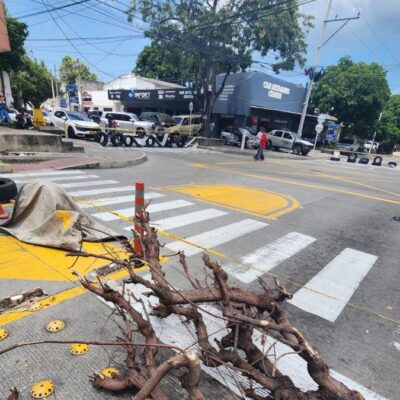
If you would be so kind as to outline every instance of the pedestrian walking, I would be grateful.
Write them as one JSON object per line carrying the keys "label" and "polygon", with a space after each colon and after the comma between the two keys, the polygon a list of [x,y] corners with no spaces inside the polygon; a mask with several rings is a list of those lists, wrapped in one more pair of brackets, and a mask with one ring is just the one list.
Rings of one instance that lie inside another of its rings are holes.
{"label": "pedestrian walking", "polygon": [[268,140],[268,137],[266,131],[264,127],[261,127],[259,132],[257,135],[258,140],[259,140],[257,152],[255,156],[254,155],[254,160],[264,160],[264,149],[266,148]]}

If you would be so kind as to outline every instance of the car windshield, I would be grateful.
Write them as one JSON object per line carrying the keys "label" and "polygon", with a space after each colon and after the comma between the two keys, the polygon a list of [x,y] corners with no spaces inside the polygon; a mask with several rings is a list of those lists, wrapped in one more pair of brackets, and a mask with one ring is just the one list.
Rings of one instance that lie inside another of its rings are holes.
{"label": "car windshield", "polygon": [[130,113],[130,116],[136,121],[144,121],[144,119],[136,115],[137,114]]}
{"label": "car windshield", "polygon": [[76,112],[67,112],[68,118],[72,120],[85,121],[91,121],[85,114]]}
{"label": "car windshield", "polygon": [[182,120],[183,122],[183,118],[181,117],[176,116],[174,117],[173,118],[173,119],[176,125],[177,123],[177,125],[181,124]]}
{"label": "car windshield", "polygon": [[353,144],[354,140],[352,139],[342,139],[341,141],[340,139],[340,144]]}

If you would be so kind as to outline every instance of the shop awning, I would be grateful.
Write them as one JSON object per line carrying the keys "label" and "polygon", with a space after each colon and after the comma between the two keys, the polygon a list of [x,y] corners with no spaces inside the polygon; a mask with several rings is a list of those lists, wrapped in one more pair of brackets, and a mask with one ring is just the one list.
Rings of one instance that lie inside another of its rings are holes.
{"label": "shop awning", "polygon": [[[287,114],[291,114],[300,115],[302,114],[299,112],[295,112],[284,110],[274,109],[256,105],[251,105],[250,108],[259,109],[269,111],[279,112]],[[326,114],[327,117],[325,118],[331,121],[337,121],[337,118]],[[306,114],[307,117],[316,118],[318,118],[318,115],[312,114]]]}

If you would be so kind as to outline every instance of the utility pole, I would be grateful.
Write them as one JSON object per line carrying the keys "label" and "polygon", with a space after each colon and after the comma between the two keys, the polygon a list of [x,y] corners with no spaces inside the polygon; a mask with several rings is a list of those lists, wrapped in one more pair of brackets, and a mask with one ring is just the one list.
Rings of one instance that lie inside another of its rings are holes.
{"label": "utility pole", "polygon": [[54,65],[54,71],[55,83],[55,87],[56,97],[58,101],[59,92],[58,94],[57,78],[57,72],[56,65]]}
{"label": "utility pole", "polygon": [[[372,141],[372,143],[369,149],[369,152],[370,154],[375,143],[376,134],[376,132],[377,134],[376,129],[375,129]],[[378,119],[378,123],[380,122],[383,114],[383,112],[381,112]]]}
{"label": "utility pole", "polygon": [[[297,134],[302,135],[303,128],[308,107],[317,67],[318,61],[319,61],[321,48],[329,41],[350,21],[355,19],[359,19],[361,13],[358,13],[357,17],[343,18],[337,18],[329,20],[328,19],[330,13],[333,0],[329,0],[328,6],[327,8],[323,26],[320,36],[319,44],[313,60],[311,71],[312,69],[313,73],[310,76],[308,83],[307,91],[304,103],[300,121]],[[330,22],[341,22],[344,21],[344,22],[328,39],[324,41],[324,37],[326,32],[327,24]]]}
{"label": "utility pole", "polygon": [[55,93],[54,86],[54,82],[53,75],[49,74],[51,75],[51,87],[52,91],[53,107],[53,111],[56,107]]}
{"label": "utility pole", "polygon": [[304,124],[309,102],[312,88],[314,80],[315,71],[320,57],[320,51],[324,43],[324,38],[328,22],[328,19],[330,12],[333,0],[329,0],[328,6],[326,12],[322,30],[321,31],[319,43],[318,47],[313,60],[312,67],[314,73],[310,75],[310,80],[309,78],[308,85],[305,99],[303,107],[297,134],[298,133],[301,137]]}
{"label": "utility pole", "polygon": [[77,66],[78,72],[77,76],[78,84],[77,82],[78,106],[78,111],[82,112],[81,102],[82,98],[81,93],[81,79],[80,66],[80,62],[78,58],[77,60]]}

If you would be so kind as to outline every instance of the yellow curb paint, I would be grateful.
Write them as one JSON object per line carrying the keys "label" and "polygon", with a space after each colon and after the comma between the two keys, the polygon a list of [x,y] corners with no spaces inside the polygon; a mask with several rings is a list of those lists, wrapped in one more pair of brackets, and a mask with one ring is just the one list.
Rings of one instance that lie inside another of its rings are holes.
{"label": "yellow curb paint", "polygon": [[[68,251],[33,245],[21,242],[11,236],[0,236],[0,254],[2,254],[2,258],[0,262],[0,279],[14,279],[35,280],[58,281],[76,281],[77,277],[71,273],[74,270],[84,275],[93,270],[108,264],[108,261],[91,257],[66,257]],[[128,256],[125,250],[118,246],[107,243],[94,243],[84,242],[82,249],[88,253],[103,255],[111,254],[118,255],[122,260]],[[74,263],[73,270],[69,267]]]}
{"label": "yellow curb paint", "polygon": [[182,185],[180,186],[173,186],[167,187],[168,190],[183,194],[189,195],[197,199],[205,202],[262,218],[272,220],[300,208],[300,203],[295,199],[290,196],[262,189],[246,187],[237,185]]}

